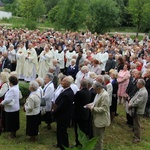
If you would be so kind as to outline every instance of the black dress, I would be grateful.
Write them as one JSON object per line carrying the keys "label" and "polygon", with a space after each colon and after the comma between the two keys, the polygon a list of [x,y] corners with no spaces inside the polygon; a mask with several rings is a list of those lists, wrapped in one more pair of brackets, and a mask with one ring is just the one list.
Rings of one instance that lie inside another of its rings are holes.
{"label": "black dress", "polygon": [[115,112],[116,114],[117,108],[117,102],[118,96],[117,98],[118,84],[117,79],[114,79],[112,82],[113,89],[112,98],[112,104],[110,108],[110,112]]}

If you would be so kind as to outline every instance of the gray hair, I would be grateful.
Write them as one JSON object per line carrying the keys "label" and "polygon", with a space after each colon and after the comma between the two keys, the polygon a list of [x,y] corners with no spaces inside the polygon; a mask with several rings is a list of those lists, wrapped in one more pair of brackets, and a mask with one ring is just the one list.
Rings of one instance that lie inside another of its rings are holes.
{"label": "gray hair", "polygon": [[88,81],[88,87],[91,87],[93,84],[93,79],[89,78]]}
{"label": "gray hair", "polygon": [[96,81],[102,83],[104,82],[104,76],[103,75],[99,75],[96,77]]}
{"label": "gray hair", "polygon": [[87,66],[83,66],[81,69],[81,71],[85,71],[83,70],[89,71],[89,68]]}
{"label": "gray hair", "polygon": [[136,82],[142,85],[145,86],[146,83],[145,83],[144,79],[138,79],[138,82]]}
{"label": "gray hair", "polygon": [[110,76],[106,74],[104,75],[103,76],[105,81],[110,81]]}
{"label": "gray hair", "polygon": [[100,82],[96,82],[93,84],[93,88],[98,89],[96,88],[101,89],[103,88],[103,86]]}
{"label": "gray hair", "polygon": [[72,76],[68,76],[68,78],[71,82],[72,84],[74,82],[74,78]]}
{"label": "gray hair", "polygon": [[43,86],[44,85],[44,81],[43,78],[39,77],[37,78],[36,79],[37,83],[38,81],[39,86]]}
{"label": "gray hair", "polygon": [[52,73],[48,73],[46,74],[51,81],[52,81],[54,77]]}
{"label": "gray hair", "polygon": [[84,79],[80,81],[81,87],[86,88],[88,87],[88,80]]}
{"label": "gray hair", "polygon": [[69,84],[70,86],[72,83],[72,78],[69,76],[67,76],[63,79],[67,80],[67,81]]}
{"label": "gray hair", "polygon": [[34,92],[35,91],[39,88],[39,85],[37,81],[31,81],[29,84],[31,88],[32,86]]}
{"label": "gray hair", "polygon": [[56,67],[55,66],[51,66],[48,68],[54,71],[56,70]]}

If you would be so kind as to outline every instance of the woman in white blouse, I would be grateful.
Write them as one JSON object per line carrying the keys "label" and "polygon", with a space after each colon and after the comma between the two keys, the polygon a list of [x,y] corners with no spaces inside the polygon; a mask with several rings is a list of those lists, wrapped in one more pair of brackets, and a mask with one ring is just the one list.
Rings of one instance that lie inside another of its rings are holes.
{"label": "woman in white blouse", "polygon": [[19,92],[18,81],[17,77],[13,76],[10,76],[9,79],[9,85],[10,87],[8,91],[5,95],[5,96],[4,100],[0,103],[0,105],[3,105],[4,106],[5,120],[4,119],[5,123],[5,131],[7,132],[11,132],[10,137],[11,138],[15,138],[16,136],[16,131],[20,128],[19,119],[19,112],[20,108],[19,99]]}
{"label": "woman in white blouse", "polygon": [[26,122],[27,120],[26,127],[26,135],[30,136],[30,139],[28,139],[32,142],[35,142],[36,138],[36,137],[38,134],[39,125],[40,119],[40,110],[41,98],[39,90],[38,92],[39,84],[36,82],[38,81],[31,81],[29,87],[29,89],[31,92],[29,96],[26,100],[26,102],[24,106],[24,107],[26,114]]}

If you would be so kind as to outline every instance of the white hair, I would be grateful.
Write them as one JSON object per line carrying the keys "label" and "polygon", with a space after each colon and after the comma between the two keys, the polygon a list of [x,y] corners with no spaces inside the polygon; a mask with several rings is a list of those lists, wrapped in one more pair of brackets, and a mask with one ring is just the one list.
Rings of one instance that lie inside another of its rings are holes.
{"label": "white hair", "polygon": [[43,86],[44,85],[44,81],[43,78],[39,77],[37,78],[36,79],[37,83],[38,81],[39,86]]}
{"label": "white hair", "polygon": [[89,71],[89,68],[87,66],[83,66],[81,69],[81,71],[85,71],[83,70]]}
{"label": "white hair", "polygon": [[39,85],[37,81],[32,81],[29,83],[30,87],[32,87],[35,92],[39,87]]}
{"label": "white hair", "polygon": [[104,76],[104,80],[109,81],[110,81],[110,76],[106,74],[104,75],[102,76]]}

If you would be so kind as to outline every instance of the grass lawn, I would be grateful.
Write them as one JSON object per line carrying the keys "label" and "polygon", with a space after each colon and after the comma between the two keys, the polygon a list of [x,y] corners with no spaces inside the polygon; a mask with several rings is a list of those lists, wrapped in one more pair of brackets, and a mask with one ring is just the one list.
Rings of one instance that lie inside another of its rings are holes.
{"label": "grass lawn", "polygon": [[[142,140],[141,142],[137,144],[133,144],[132,141],[133,134],[132,129],[125,125],[126,120],[125,117],[125,113],[124,108],[123,106],[119,106],[118,110],[119,116],[115,118],[113,123],[108,128],[107,126],[104,140],[104,150],[150,150],[150,119],[147,119],[143,118],[142,121]],[[20,119],[20,125],[21,125],[19,130],[17,133],[17,138],[15,139],[8,139],[8,133],[3,133],[0,137],[0,150],[58,150],[54,148],[53,149],[53,144],[57,143],[56,142],[56,125],[54,122],[52,125],[52,129],[48,131],[45,127],[46,125],[43,121],[41,126],[40,127],[40,133],[38,137],[38,141],[34,143],[30,143],[26,141],[25,130],[26,119],[25,114],[21,108]],[[74,139],[74,133],[72,127],[68,129],[70,144],[71,146],[75,144]]]}

